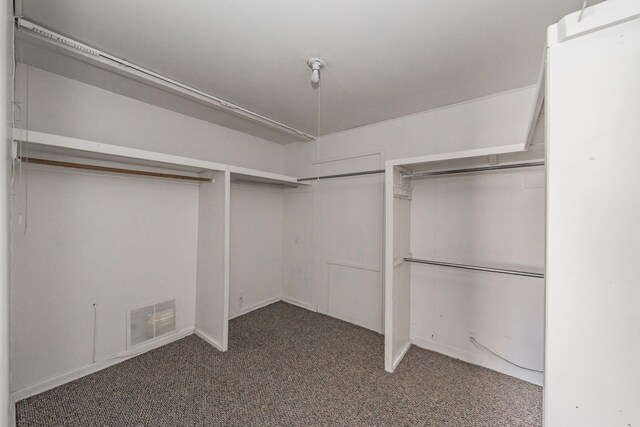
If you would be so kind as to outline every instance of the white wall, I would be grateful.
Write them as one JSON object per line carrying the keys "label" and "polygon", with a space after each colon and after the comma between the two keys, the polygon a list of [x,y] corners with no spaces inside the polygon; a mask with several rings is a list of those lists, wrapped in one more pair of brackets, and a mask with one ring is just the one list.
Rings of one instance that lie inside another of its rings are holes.
{"label": "white wall", "polygon": [[283,296],[287,300],[382,333],[383,321],[382,257],[383,183],[382,175],[314,182],[311,188],[285,190],[284,233],[284,252],[285,256]]}
{"label": "white wall", "polygon": [[[455,175],[413,180],[413,199],[411,203],[411,251],[414,258],[536,272],[544,272],[545,240],[545,176],[543,168],[537,168],[466,175]],[[531,369],[542,370],[544,366],[544,279],[540,279],[455,269],[419,264],[411,264],[411,339],[414,344],[541,384],[543,375],[515,367],[477,348],[468,340],[471,334],[481,343],[506,358]]]}
{"label": "white wall", "polygon": [[284,191],[281,187],[268,185],[254,185],[234,182],[231,186],[231,209],[230,282],[230,297],[229,316],[234,317],[281,298],[283,285],[283,249]]}
{"label": "white wall", "polygon": [[313,300],[313,267],[311,262],[313,255],[313,195],[311,187],[302,186],[297,188],[284,190],[283,233],[283,280],[282,295],[285,300],[316,311],[316,307],[311,304]]}
{"label": "white wall", "polygon": [[[348,321],[378,332],[382,332],[382,308],[383,304],[381,256],[379,249],[382,243],[383,196],[382,192],[383,178],[379,175],[355,177],[346,179],[320,181],[313,184],[314,230],[314,259],[313,304],[317,306],[320,312]],[[362,310],[358,307],[371,308]],[[357,214],[366,212],[366,215]]]}
{"label": "white wall", "polygon": [[[329,135],[322,136],[319,143],[298,143],[285,145],[285,172],[301,177],[383,169],[385,160],[438,153],[503,145],[524,144],[535,103],[536,88],[528,87],[519,90]],[[381,175],[315,181],[311,190],[285,190],[285,295],[325,313],[374,329],[353,319],[382,319],[382,304],[369,297],[349,306],[351,320],[333,313],[328,297],[333,289],[330,260],[363,265],[382,271],[383,247],[383,219],[382,215],[383,179]],[[526,324],[534,338],[525,348],[534,349],[526,361],[538,362],[542,349],[541,338],[544,324],[537,322],[543,315],[541,294],[534,292],[534,320]],[[354,288],[374,285],[367,293],[383,295],[383,280],[361,274],[355,278],[344,275],[345,280],[358,283]],[[515,291],[514,300],[525,301],[532,295],[529,290],[511,287],[510,292]],[[535,208],[536,225],[543,219],[543,198]],[[331,296],[332,300],[354,301],[354,297],[346,293]],[[362,235],[359,245],[344,243],[354,241],[350,233]],[[534,243],[538,248],[543,238],[543,231],[537,226],[538,236]],[[459,339],[452,329],[451,335],[441,337],[445,342]],[[539,254],[537,258],[523,261],[526,265],[538,266]],[[491,215],[483,204],[478,217]],[[519,356],[523,352],[509,347],[507,353]],[[541,132],[536,132],[534,144],[541,144]],[[490,240],[494,246],[503,244],[505,239]],[[465,280],[466,285],[473,287],[473,280]],[[508,263],[513,259],[509,257],[499,260]],[[450,307],[454,313],[462,307]],[[309,201],[313,207],[310,212]]]}
{"label": "white wall", "polygon": [[13,226],[12,309],[13,365],[13,390],[19,390],[91,364],[93,355],[93,303],[97,304],[96,358],[99,361],[127,350],[127,308],[164,299],[177,298],[177,331],[194,328],[198,207],[198,185],[165,180],[82,173],[63,169],[31,165],[23,167],[17,177],[18,195],[14,203]]}
{"label": "white wall", "polygon": [[92,86],[33,67],[19,64],[18,73],[18,96],[23,112],[19,126],[24,129],[44,132],[83,139],[202,159],[278,173],[283,171],[283,149],[281,145],[204,121],[187,116]]}
{"label": "white wall", "polygon": [[[283,296],[288,300],[381,333],[383,322],[382,256],[383,182],[382,175],[372,175],[333,180],[313,181],[311,188],[285,189],[284,251],[285,255]],[[382,159],[379,153],[349,160],[367,168],[378,169],[381,165]],[[322,163],[322,168],[329,171],[338,170],[345,167],[341,159],[328,159]],[[300,161],[311,163],[308,158]]]}
{"label": "white wall", "polygon": [[0,134],[3,138],[3,142],[0,148],[0,188],[4,188],[6,193],[0,196],[0,245],[0,425],[10,425],[13,412],[10,396],[10,323],[9,249],[9,197],[10,191],[9,178],[10,170],[9,163],[10,130],[7,124],[12,121],[10,104],[13,100],[11,93],[11,74],[13,61],[11,48],[13,27],[11,2],[6,2],[0,8],[0,45],[5,48],[4,54],[0,55],[0,116],[2,120],[0,124]]}
{"label": "white wall", "polygon": [[[608,1],[585,11],[585,19],[579,25],[575,15],[567,17],[567,26],[551,28],[549,34],[547,105],[548,129],[548,158],[547,294],[546,299],[547,319],[545,390],[545,427],[640,426],[640,281],[638,273],[640,254],[640,200],[638,159],[640,154],[640,3],[636,1]],[[562,40],[562,32],[585,31],[582,35],[568,40]],[[605,28],[595,32],[592,23],[605,20]],[[611,17],[622,20],[606,29]]]}
{"label": "white wall", "polygon": [[[294,176],[314,176],[319,170],[322,174],[348,172],[356,170],[363,170],[371,166],[371,162],[356,158],[352,158],[341,161],[339,159],[359,154],[366,158],[378,156],[383,157],[380,169],[386,160],[487,147],[525,143],[529,124],[535,103],[536,87],[527,87],[521,89],[446,107],[322,136],[319,151],[316,143],[293,143],[285,146],[285,173]],[[323,163],[319,168],[311,163],[318,159],[318,154],[321,161],[334,160],[330,165]],[[331,108],[331,105],[322,105],[321,108]]]}

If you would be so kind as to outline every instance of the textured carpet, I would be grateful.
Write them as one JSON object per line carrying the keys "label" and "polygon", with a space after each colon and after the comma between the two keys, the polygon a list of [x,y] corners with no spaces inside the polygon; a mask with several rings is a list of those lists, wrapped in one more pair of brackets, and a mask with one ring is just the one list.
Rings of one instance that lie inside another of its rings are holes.
{"label": "textured carpet", "polygon": [[383,336],[338,320],[283,303],[277,303],[231,321],[229,351],[222,354],[194,335],[88,376],[17,403],[18,426],[320,426],[542,426],[542,389],[531,384],[432,352],[412,347],[393,375],[383,371]]}

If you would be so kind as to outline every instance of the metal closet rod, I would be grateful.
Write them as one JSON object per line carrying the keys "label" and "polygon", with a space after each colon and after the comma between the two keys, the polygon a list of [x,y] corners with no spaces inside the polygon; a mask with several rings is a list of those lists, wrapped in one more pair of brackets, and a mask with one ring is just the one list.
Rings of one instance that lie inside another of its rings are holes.
{"label": "metal closet rod", "polygon": [[155,172],[130,169],[109,167],[87,164],[75,163],[27,157],[19,157],[20,161],[29,164],[35,164],[52,166],[77,169],[97,171],[142,176],[148,176],[152,177],[194,181],[202,182],[207,181],[212,181],[212,179],[199,177]]}
{"label": "metal closet rod", "polygon": [[544,161],[538,161],[536,162],[515,163],[509,164],[488,166],[453,169],[437,171],[430,171],[406,173],[402,174],[403,177],[414,178],[444,175],[457,174],[488,171],[511,169],[544,166]]}
{"label": "metal closet rod", "polygon": [[301,139],[312,141],[317,137],[293,127],[230,102],[213,94],[207,93],[191,86],[115,56],[36,24],[20,17],[16,17],[16,24],[19,29],[31,34],[38,38],[56,45],[73,51],[109,67],[146,80],[146,82],[157,84],[191,98],[196,98],[198,102],[223,108],[226,112],[256,121],[262,124],[296,136]]}
{"label": "metal closet rod", "polygon": [[331,175],[319,176],[303,178],[298,179],[298,182],[318,180],[335,178],[339,178],[355,176],[359,176],[385,173],[384,168],[379,170],[373,170],[358,172]]}
{"label": "metal closet rod", "polygon": [[539,278],[543,278],[545,277],[543,273],[538,273],[523,271],[503,269],[470,265],[443,262],[411,258],[404,258],[404,260],[408,262],[432,265],[454,268],[478,271],[490,272],[503,274]]}
{"label": "metal closet rod", "polygon": [[[518,163],[499,165],[478,167],[468,168],[454,169],[435,171],[430,171],[407,173],[402,174],[403,177],[414,178],[434,176],[456,174],[488,171],[521,168],[543,166],[546,164],[542,161],[534,162]],[[380,169],[378,170],[373,170],[340,174],[317,176],[298,179],[298,182],[319,180],[328,179],[348,177],[386,173],[384,169]]]}

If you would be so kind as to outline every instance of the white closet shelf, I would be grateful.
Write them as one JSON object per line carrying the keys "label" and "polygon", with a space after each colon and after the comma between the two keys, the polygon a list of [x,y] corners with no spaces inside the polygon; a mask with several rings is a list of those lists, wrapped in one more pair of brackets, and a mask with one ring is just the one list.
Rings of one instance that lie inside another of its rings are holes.
{"label": "white closet shelf", "polygon": [[231,173],[231,181],[242,182],[256,183],[273,184],[294,187],[311,185],[308,183],[302,182],[298,182],[297,178],[283,175],[260,171],[234,166],[228,166]]}
{"label": "white closet shelf", "polygon": [[58,155],[102,161],[109,161],[149,167],[160,168],[198,173],[204,173],[214,171],[230,171],[233,180],[274,184],[288,186],[309,185],[297,182],[297,178],[263,171],[197,159],[109,144],[57,135],[14,128],[12,154],[15,159],[19,156],[17,143],[21,142],[24,155],[28,157],[38,153]]}
{"label": "white closet shelf", "polygon": [[386,162],[386,166],[399,167],[409,172],[437,171],[458,168],[489,166],[499,164],[506,164],[518,162],[544,160],[544,145],[533,145],[526,149],[524,144],[509,145],[443,153],[402,159],[390,160]]}

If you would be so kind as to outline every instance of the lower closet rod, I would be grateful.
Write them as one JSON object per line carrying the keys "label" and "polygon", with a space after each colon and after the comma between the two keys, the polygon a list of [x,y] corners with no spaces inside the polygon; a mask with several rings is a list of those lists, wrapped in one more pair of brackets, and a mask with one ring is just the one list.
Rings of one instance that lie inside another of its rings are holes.
{"label": "lower closet rod", "polygon": [[192,176],[171,174],[121,168],[117,168],[102,166],[59,161],[35,158],[20,157],[21,161],[28,164],[35,164],[69,168],[107,172],[114,173],[165,178],[184,180],[197,181],[201,182],[208,181],[212,181],[212,179]]}
{"label": "lower closet rod", "polygon": [[502,269],[469,265],[461,264],[450,263],[428,260],[419,259],[411,258],[404,258],[405,261],[409,262],[455,268],[479,271],[493,272],[496,273],[513,275],[529,277],[540,278],[544,278],[544,273],[538,273],[514,270]]}

